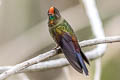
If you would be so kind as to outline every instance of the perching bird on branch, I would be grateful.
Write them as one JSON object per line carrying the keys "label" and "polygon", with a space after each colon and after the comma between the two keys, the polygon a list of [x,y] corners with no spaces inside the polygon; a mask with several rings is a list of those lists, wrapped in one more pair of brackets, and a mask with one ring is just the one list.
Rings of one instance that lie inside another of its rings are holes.
{"label": "perching bird on branch", "polygon": [[84,62],[85,61],[88,65],[89,63],[89,62],[87,58],[83,53],[81,50],[80,45],[79,47],[78,41],[75,34],[73,30],[67,21],[62,17],[61,16],[58,10],[59,9],[57,9],[54,7],[50,7],[49,11],[48,9],[49,22],[48,20],[49,31],[51,35],[57,44],[59,46],[60,46],[65,56],[69,62],[72,66],[74,68],[78,71],[78,72],[83,73],[83,70],[87,76],[88,74],[88,70]]}

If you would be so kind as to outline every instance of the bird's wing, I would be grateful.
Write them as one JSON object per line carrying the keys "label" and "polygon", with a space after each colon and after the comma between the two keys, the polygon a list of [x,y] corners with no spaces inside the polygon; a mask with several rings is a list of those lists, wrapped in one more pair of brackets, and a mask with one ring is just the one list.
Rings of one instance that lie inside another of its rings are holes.
{"label": "bird's wing", "polygon": [[73,41],[72,43],[72,38],[66,33],[62,34],[64,35],[60,35],[59,39],[59,43],[58,43],[60,47],[61,47],[63,52],[65,55],[65,56],[73,67],[79,72],[82,73],[83,72],[82,67],[79,62],[77,58],[77,55],[74,53],[76,52],[74,46]]}
{"label": "bird's wing", "polygon": [[72,41],[74,45],[76,51],[78,51],[81,55],[84,61],[86,61],[87,64],[89,64],[89,62],[87,58],[82,51],[80,47],[77,39],[75,35],[72,35]]}
{"label": "bird's wing", "polygon": [[75,46],[76,47],[74,44],[73,39],[71,35],[68,34],[70,33],[64,33],[64,34],[59,36],[59,45],[62,49],[63,52],[70,63],[78,72],[82,73],[84,69],[85,74],[88,75],[88,71],[86,66],[83,60],[83,58],[80,52],[76,50]]}

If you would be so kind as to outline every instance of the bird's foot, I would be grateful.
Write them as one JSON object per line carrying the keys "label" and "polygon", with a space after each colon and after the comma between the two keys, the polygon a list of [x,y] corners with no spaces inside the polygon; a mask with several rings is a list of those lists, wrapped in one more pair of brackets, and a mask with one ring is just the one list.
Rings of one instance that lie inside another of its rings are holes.
{"label": "bird's foot", "polygon": [[56,51],[56,53],[58,53],[58,54],[62,52],[59,46],[60,45],[55,45],[57,46],[52,49]]}

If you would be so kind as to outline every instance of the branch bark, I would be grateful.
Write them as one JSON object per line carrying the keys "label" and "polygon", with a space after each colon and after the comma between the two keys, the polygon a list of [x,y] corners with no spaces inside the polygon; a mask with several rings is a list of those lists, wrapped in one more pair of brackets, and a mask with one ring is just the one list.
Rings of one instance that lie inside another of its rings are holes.
{"label": "branch bark", "polygon": [[[0,80],[4,80],[5,79],[11,75],[12,75],[14,74],[23,71],[21,72],[28,71],[32,71],[32,70],[34,71],[36,69],[38,70],[39,69],[43,70],[56,68],[58,67],[62,67],[68,65],[68,64],[67,60],[63,58],[64,59],[60,59],[51,61],[51,63],[49,62],[44,62],[38,63],[41,61],[53,56],[57,54],[55,50],[51,50],[47,52],[39,55],[39,56],[36,57],[22,63],[16,65],[12,67],[3,67],[4,70],[6,68],[7,71],[3,72],[0,76]],[[120,42],[120,36],[115,36],[117,37],[109,37],[96,39],[88,40],[80,42],[81,47],[91,46],[93,45],[105,43]],[[88,59],[92,60],[97,58],[103,55],[97,55],[97,52],[96,55],[94,55],[93,54],[91,58],[91,56],[87,55],[87,52],[86,55],[88,58]],[[60,49],[61,48],[57,49],[60,50]],[[31,68],[29,67],[30,65],[31,67]],[[38,65],[36,64],[39,63]],[[1,70],[2,72],[2,67]],[[94,58],[93,56],[94,56],[95,56]],[[34,63],[35,65],[33,65]],[[31,66],[32,64],[33,66]],[[36,65],[36,68],[35,67]],[[34,70],[33,68],[34,67]],[[40,68],[37,68],[38,67]],[[8,69],[10,70],[7,70]]]}

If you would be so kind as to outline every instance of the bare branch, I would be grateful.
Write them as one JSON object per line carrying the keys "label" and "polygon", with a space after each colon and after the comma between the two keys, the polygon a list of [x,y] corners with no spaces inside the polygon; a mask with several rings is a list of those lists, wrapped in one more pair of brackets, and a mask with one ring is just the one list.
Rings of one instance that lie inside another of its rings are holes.
{"label": "bare branch", "polygon": [[[19,73],[23,72],[27,72],[30,71],[28,72],[35,71],[42,71],[52,69],[59,68],[69,65],[69,63],[66,58],[61,58],[59,59],[51,60],[38,63],[39,64],[35,64],[31,66],[29,66],[29,67],[24,69],[24,70],[17,72]],[[1,67],[0,68],[0,73],[1,73],[10,69],[14,67],[12,66],[3,66]]]}
{"label": "bare branch", "polygon": [[99,44],[108,43],[120,42],[120,36],[114,36],[112,37],[106,37],[94,39],[89,40],[85,40],[80,42],[79,43],[81,47],[85,47]]}
{"label": "bare branch", "polygon": [[55,50],[51,50],[51,51],[45,53],[31,59],[22,63],[18,64],[11,69],[2,73],[1,75],[0,73],[0,80],[3,80],[9,76],[18,72],[34,64],[36,64],[43,60],[47,59],[47,58],[55,55],[56,53],[56,51]]}
{"label": "bare branch", "polygon": [[[104,37],[104,33],[102,21],[101,21],[98,10],[96,4],[96,0],[83,0],[83,1],[86,11],[87,14],[91,25],[92,31],[96,38],[99,38]],[[101,76],[101,70],[102,72],[101,67],[101,58],[98,59],[94,62],[96,63],[95,66],[96,67],[95,70],[94,80],[100,80]],[[103,55],[107,47],[107,44],[99,44],[101,45],[97,45],[97,47],[88,53],[88,54],[92,52],[95,52],[91,54],[94,55],[97,53],[99,55]]]}
{"label": "bare branch", "polygon": [[[39,62],[46,59],[52,56],[56,55],[56,51],[54,50],[50,50],[52,51],[49,51],[38,56],[22,63],[15,65],[17,66],[11,67],[13,66],[4,67],[0,67],[0,72],[5,70],[5,73],[4,71],[0,76],[0,80],[2,80],[13,74],[17,73],[23,71],[21,72],[28,71],[35,71],[39,69],[40,70],[44,70],[53,68],[62,67],[68,65],[68,61],[67,60],[63,58],[61,59],[55,60],[44,62]],[[88,40],[80,42],[81,47],[89,46],[103,43],[109,43],[116,42],[120,42],[120,36],[115,36],[117,37],[109,37],[96,39],[90,40]],[[102,55],[98,55],[96,54],[95,56],[94,54],[95,57],[92,57],[88,55],[87,54],[86,52],[87,57],[91,60],[94,59],[96,59],[96,56],[97,55],[97,58],[99,56],[99,57]],[[8,69],[10,70],[6,71]],[[40,64],[37,64],[38,63]],[[36,65],[33,65],[34,64]],[[32,65],[34,66],[31,66]],[[29,67],[30,66],[32,67]]]}

